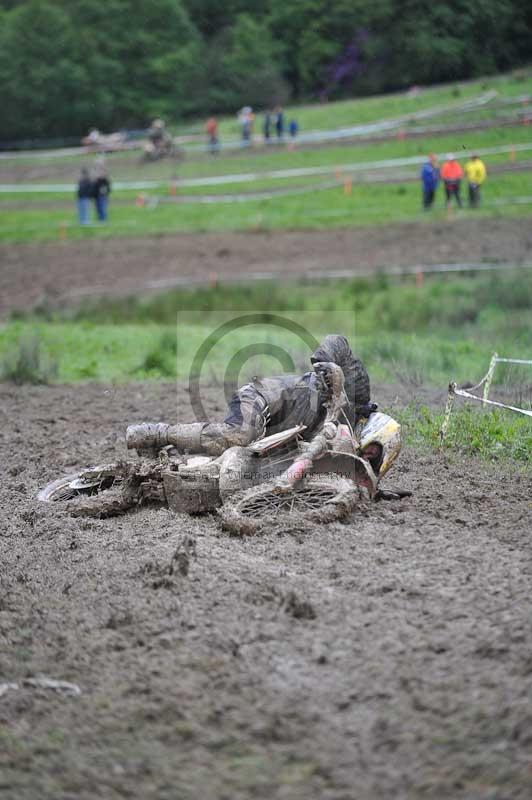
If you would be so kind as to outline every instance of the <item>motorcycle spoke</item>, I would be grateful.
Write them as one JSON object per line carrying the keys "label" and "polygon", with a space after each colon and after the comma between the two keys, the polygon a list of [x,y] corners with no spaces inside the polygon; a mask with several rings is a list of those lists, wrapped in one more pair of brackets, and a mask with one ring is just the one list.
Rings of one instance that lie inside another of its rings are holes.
{"label": "motorcycle spoke", "polygon": [[53,496],[53,502],[62,502],[67,501],[73,499],[79,495],[78,491],[74,489],[71,489],[68,485],[56,491]]}
{"label": "motorcycle spoke", "polygon": [[263,514],[278,515],[285,513],[291,514],[298,511],[311,511],[320,508],[334,497],[335,493],[334,489],[320,489],[314,490],[310,487],[306,487],[285,495],[268,492],[243,502],[240,507],[240,513],[250,517]]}

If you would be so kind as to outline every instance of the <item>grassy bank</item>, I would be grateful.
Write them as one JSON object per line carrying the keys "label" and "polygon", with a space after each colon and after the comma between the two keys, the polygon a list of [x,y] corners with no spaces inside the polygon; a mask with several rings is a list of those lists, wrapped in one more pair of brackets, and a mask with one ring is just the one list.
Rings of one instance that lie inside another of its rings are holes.
{"label": "grassy bank", "polygon": [[499,462],[524,471],[532,471],[532,425],[530,419],[509,411],[490,409],[486,410],[465,404],[457,406],[452,415],[444,442],[442,447],[440,437],[444,414],[425,407],[410,406],[404,409],[392,408],[391,413],[401,422],[404,442],[412,447],[427,450],[440,449],[443,453],[452,455],[456,453],[471,456],[477,456],[486,461]]}
{"label": "grassy bank", "polygon": [[[59,311],[46,307],[31,315],[19,315],[0,330],[0,355],[12,350],[21,338],[36,337],[50,356],[58,362],[58,380],[67,381],[83,379],[124,380],[148,377],[185,377],[187,364],[202,342],[223,320],[251,312],[278,313],[282,319],[293,320],[317,337],[330,330],[343,330],[356,338],[355,348],[379,380],[403,380],[414,385],[429,384],[445,386],[450,379],[464,381],[480,378],[494,349],[502,355],[525,358],[532,352],[532,330],[529,323],[532,304],[532,274],[525,270],[513,273],[446,277],[429,276],[422,287],[415,286],[413,278],[393,280],[381,276],[376,279],[290,284],[265,283],[188,291],[175,290],[144,298],[87,301],[82,307]],[[287,342],[283,324],[261,316],[253,330],[254,340],[267,341],[308,352],[308,345],[303,341]],[[523,383],[532,378],[524,369],[500,366],[494,379],[498,383]],[[238,329],[224,344],[220,357],[222,364],[234,348],[246,345],[248,333]]]}

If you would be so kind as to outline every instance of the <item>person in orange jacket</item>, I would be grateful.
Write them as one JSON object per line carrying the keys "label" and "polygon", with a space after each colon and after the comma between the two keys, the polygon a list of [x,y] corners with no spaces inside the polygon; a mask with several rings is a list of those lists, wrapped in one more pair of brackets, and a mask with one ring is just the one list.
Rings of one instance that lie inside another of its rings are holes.
{"label": "person in orange jacket", "polygon": [[449,208],[453,197],[454,197],[458,206],[462,208],[462,203],[460,193],[461,181],[463,177],[463,170],[453,154],[448,154],[440,172],[440,176],[444,183],[447,207]]}
{"label": "person in orange jacket", "polygon": [[207,121],[205,126],[205,130],[207,134],[208,140],[208,148],[209,152],[213,155],[217,155],[219,150],[218,129],[218,124],[217,119],[212,115]]}

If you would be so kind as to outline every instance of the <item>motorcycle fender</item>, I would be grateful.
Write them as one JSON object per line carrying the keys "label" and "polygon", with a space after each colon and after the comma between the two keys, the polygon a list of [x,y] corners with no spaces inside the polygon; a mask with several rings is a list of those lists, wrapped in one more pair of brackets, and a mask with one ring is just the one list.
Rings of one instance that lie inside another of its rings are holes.
{"label": "motorcycle fender", "polygon": [[355,455],[331,451],[315,461],[310,474],[331,474],[354,481],[357,486],[362,487],[366,489],[370,498],[374,498],[377,490],[377,479],[371,466],[367,461]]}
{"label": "motorcycle fender", "polygon": [[162,473],[163,483],[168,507],[176,513],[200,514],[210,512],[221,506],[221,501],[217,477],[200,473],[179,474],[178,472],[168,470]]}

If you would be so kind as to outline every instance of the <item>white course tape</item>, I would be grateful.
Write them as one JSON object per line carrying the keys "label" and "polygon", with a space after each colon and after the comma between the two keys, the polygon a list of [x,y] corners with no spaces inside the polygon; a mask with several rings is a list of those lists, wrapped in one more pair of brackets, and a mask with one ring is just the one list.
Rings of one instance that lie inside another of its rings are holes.
{"label": "white course tape", "polygon": [[456,395],[467,398],[472,399],[484,404],[488,404],[499,407],[504,408],[532,417],[532,410],[528,410],[505,404],[499,402],[481,398],[466,391],[467,390],[458,389],[455,384],[451,384],[452,392]]}
{"label": "white course tape", "polygon": [[496,362],[504,362],[508,363],[525,364],[532,365],[532,360],[506,358],[504,358],[496,357]]}

